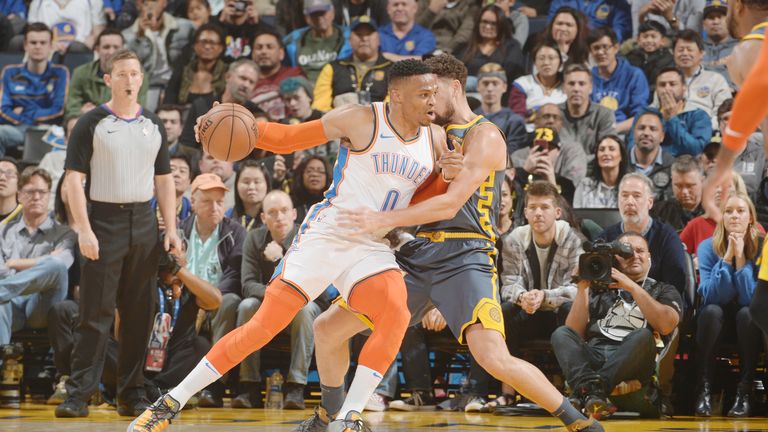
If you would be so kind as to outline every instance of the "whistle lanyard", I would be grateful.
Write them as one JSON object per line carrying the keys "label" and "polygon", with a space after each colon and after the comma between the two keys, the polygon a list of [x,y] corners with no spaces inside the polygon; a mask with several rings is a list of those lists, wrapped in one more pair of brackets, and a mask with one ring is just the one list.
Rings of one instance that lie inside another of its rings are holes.
{"label": "whistle lanyard", "polygon": [[[174,302],[172,318],[170,332],[172,332],[175,327],[179,313],[180,307],[180,299],[176,299]],[[159,312],[161,316],[164,314],[165,305],[166,301],[165,297],[161,288],[158,288],[159,297],[160,299]]]}

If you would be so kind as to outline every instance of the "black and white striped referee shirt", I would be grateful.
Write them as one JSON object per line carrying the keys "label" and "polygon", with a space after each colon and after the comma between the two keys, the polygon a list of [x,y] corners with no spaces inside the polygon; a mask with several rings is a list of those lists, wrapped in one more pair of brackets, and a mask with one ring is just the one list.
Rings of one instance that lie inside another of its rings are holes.
{"label": "black and white striped referee shirt", "polygon": [[75,125],[68,143],[65,169],[87,174],[86,194],[89,200],[110,203],[129,203],[150,201],[154,194],[154,175],[170,174],[169,156],[165,129],[162,123],[156,115],[141,108],[135,118],[127,119],[118,117],[103,103],[82,116]]}

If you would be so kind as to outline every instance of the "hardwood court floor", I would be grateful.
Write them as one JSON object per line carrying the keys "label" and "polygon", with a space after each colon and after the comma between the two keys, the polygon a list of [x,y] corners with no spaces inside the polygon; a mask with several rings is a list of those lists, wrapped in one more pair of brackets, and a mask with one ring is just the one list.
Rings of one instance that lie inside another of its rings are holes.
{"label": "hardwood court floor", "polygon": [[[493,431],[564,431],[557,421],[543,417],[504,417],[487,414],[468,414],[438,411],[421,413],[372,413],[365,415],[376,432],[434,431],[439,432],[468,431],[478,432]],[[300,421],[310,415],[312,411],[283,411],[267,410],[198,409],[183,412],[180,418],[171,425],[167,432],[250,431],[288,432]],[[76,420],[54,418],[53,407],[27,404],[20,410],[0,409],[0,432],[46,432],[61,431],[84,432],[110,432],[125,431],[130,419],[118,416],[114,409],[92,407],[90,417]],[[614,420],[605,422],[607,432],[683,432],[687,431],[708,432],[768,432],[768,418],[757,418],[738,420],[719,418],[701,420],[690,417],[681,417],[673,420],[659,421],[637,420]]]}

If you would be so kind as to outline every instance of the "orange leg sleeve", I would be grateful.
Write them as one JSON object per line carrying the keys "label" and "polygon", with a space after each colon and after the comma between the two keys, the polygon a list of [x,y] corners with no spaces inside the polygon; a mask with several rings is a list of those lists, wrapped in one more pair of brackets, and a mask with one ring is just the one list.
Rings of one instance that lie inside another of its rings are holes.
{"label": "orange leg sleeve", "polygon": [[374,325],[374,330],[364,345],[359,357],[359,363],[384,375],[398,353],[404,335],[410,320],[410,315],[407,305],[407,291],[402,273],[398,270],[389,270],[367,278],[355,285],[349,300],[349,306],[370,318]]}
{"label": "orange leg sleeve", "polygon": [[749,137],[768,113],[768,105],[765,101],[768,94],[768,43],[764,42],[758,59],[752,68],[742,88],[735,99],[729,123],[723,137],[723,146],[735,152],[739,152],[744,148]]}
{"label": "orange leg sleeve", "polygon": [[206,357],[217,370],[223,374],[244,360],[246,356],[260,349],[276,336],[275,335],[288,326],[300,309],[306,305],[306,299],[294,289],[277,277],[267,287],[263,303],[253,317],[245,324],[233,330],[218,341],[209,352]]}
{"label": "orange leg sleeve", "polygon": [[324,127],[321,120],[315,120],[313,121],[291,125],[287,125],[271,122],[265,122],[257,124],[258,130],[258,137],[256,147],[276,153],[281,154],[289,154],[295,151],[307,149],[324,144],[329,140],[325,133]]}

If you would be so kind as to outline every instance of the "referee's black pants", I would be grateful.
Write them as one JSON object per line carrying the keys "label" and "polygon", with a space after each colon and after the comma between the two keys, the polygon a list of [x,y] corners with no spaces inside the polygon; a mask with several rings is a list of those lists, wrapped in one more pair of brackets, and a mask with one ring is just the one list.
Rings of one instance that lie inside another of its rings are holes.
{"label": "referee's black pants", "polygon": [[85,402],[97,391],[102,373],[110,329],[114,320],[116,306],[120,316],[117,370],[117,403],[132,404],[145,395],[143,370],[146,358],[146,350],[157,303],[156,280],[157,268],[161,246],[155,213],[148,203],[116,204],[92,202],[89,218],[92,228],[99,243],[99,259],[95,261],[83,259],[81,279],[79,317],[72,360],[72,374],[67,384],[69,395]]}

